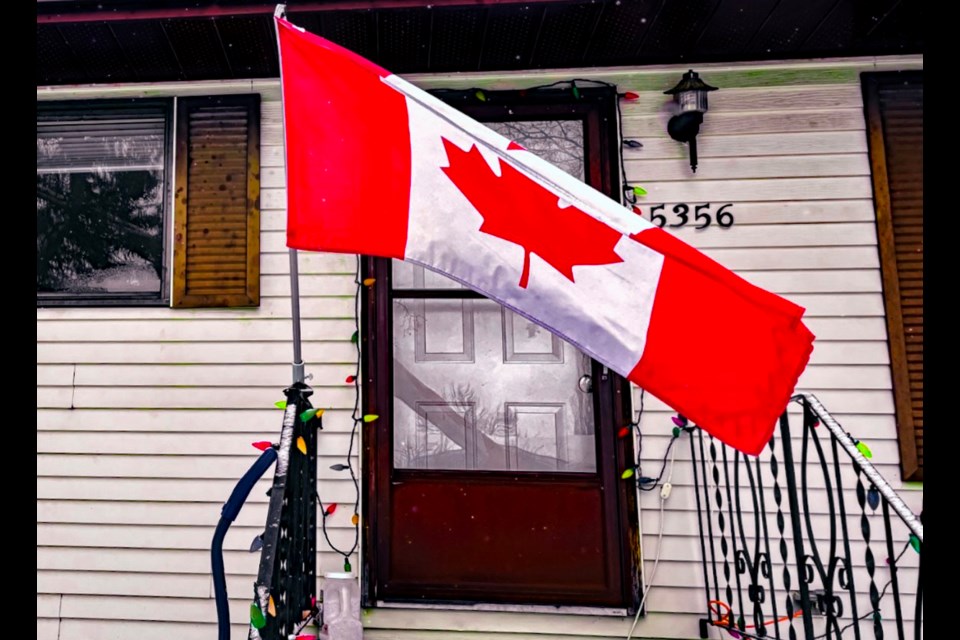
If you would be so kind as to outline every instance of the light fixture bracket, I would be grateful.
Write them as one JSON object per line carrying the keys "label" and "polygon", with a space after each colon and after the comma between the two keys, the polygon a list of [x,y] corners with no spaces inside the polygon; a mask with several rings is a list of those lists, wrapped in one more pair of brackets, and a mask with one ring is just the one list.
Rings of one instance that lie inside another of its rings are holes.
{"label": "light fixture bracket", "polygon": [[696,137],[699,133],[700,126],[703,122],[703,115],[708,109],[707,94],[718,89],[702,81],[696,71],[689,70],[682,78],[678,84],[663,93],[672,96],[679,107],[678,113],[669,120],[667,127],[668,133],[672,139],[689,144],[691,169],[695,174],[698,163]]}

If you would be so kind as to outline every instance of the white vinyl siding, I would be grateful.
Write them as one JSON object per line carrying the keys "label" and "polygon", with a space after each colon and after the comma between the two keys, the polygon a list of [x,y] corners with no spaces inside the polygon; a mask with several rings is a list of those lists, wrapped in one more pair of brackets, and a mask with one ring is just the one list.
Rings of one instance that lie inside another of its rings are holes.
{"label": "white vinyl siding", "polygon": [[[62,308],[37,310],[37,490],[38,638],[66,640],[120,637],[206,639],[214,634],[215,613],[210,576],[209,545],[222,503],[257,454],[250,442],[277,438],[282,414],[273,405],[290,379],[290,308],[285,241],[284,180],[279,94],[276,80],[245,83],[205,83],[108,88],[38,89],[38,98],[135,95],[148,89],[168,95],[241,92],[252,87],[262,92],[262,302],[256,310]],[[502,75],[465,74],[410,78],[423,87],[477,86],[491,89],[537,85],[573,77],[593,77],[617,83],[622,92],[663,77],[663,88],[645,86],[637,103],[623,103],[624,136],[644,142],[641,149],[624,149],[628,180],[650,191],[640,203],[689,202],[733,203],[733,228],[679,229],[679,236],[755,283],[805,306],[817,340],[812,360],[798,388],[816,393],[849,431],[869,442],[878,468],[900,490],[896,434],[862,100],[855,72],[842,82],[822,83],[822,69],[865,70],[922,67],[922,58],[747,65],[697,65],[703,79],[722,88],[712,94],[701,137],[698,173],[690,177],[687,150],[667,137],[662,90],[670,87],[687,67],[559,71]],[[319,492],[325,501],[351,502],[354,488],[346,475],[328,470],[347,449],[353,393],[343,379],[353,371],[353,256],[300,254],[304,350],[315,406],[328,408],[320,437]],[[665,521],[662,560],[637,637],[696,638],[704,604],[697,523],[686,441],[681,441]],[[623,638],[631,622],[623,618],[555,613],[376,609],[363,613],[367,638],[425,639],[494,637],[515,640],[549,637]],[[246,551],[264,524],[268,478],[256,489],[228,535],[225,548],[235,639],[245,638],[250,592],[259,556]],[[642,420],[644,473],[656,473],[670,436],[670,412],[648,394]],[[641,495],[642,546],[647,572],[657,552],[658,498],[653,493]],[[331,518],[333,540],[346,548],[352,543],[351,511],[344,503]],[[770,82],[740,87],[725,86],[712,78],[729,70],[769,74]],[[343,563],[334,553],[320,552],[319,572],[339,570]],[[901,494],[918,513],[923,495],[914,484]],[[913,589],[912,569],[904,569],[902,585]]]}
{"label": "white vinyl siding", "polygon": [[[273,406],[291,379],[291,337],[288,259],[285,244],[284,180],[279,91],[267,89],[262,95],[262,143],[261,306],[257,309],[67,308],[37,309],[37,544],[38,638],[60,639],[139,637],[208,638],[216,634],[209,547],[222,504],[258,454],[251,442],[277,439],[283,413]],[[352,543],[353,486],[347,475],[329,470],[347,452],[353,391],[344,381],[355,367],[353,276],[355,256],[300,254],[303,351],[316,406],[326,408],[318,472],[321,498],[343,505],[329,520],[331,537],[343,549]],[[253,492],[225,540],[225,558],[235,638],[245,638],[250,594],[260,555],[247,552],[252,540],[263,529],[272,469]],[[324,550],[317,557],[320,570],[341,569],[342,558]],[[212,84],[197,93],[236,92]]]}
{"label": "white vinyl siding", "polygon": [[[860,82],[844,84],[721,90],[711,95],[711,109],[705,116],[697,177],[690,177],[686,151],[675,144],[671,161],[668,138],[648,145],[644,136],[665,128],[665,118],[638,104],[624,109],[624,136],[642,138],[644,148],[626,151],[628,179],[648,189],[647,202],[734,203],[735,226],[725,232],[714,227],[698,232],[691,226],[672,230],[681,238],[750,280],[807,308],[806,324],[817,337],[810,363],[796,388],[814,393],[849,432],[869,443],[876,467],[918,514],[922,508],[922,492],[901,482],[879,258]],[[648,601],[651,617],[673,618],[677,631],[669,637],[697,637],[696,621],[704,615],[703,573],[699,563],[701,552],[688,444],[681,441],[667,513],[660,567]],[[648,394],[642,422],[644,472],[655,475],[670,437],[670,409]],[[658,554],[659,498],[655,492],[640,494],[644,557],[648,564]],[[851,547],[858,590],[866,592],[867,580],[858,528],[853,528]],[[899,574],[903,592],[910,595],[916,587],[916,556],[910,551]],[[826,514],[828,501],[822,488],[811,488],[811,513]],[[827,519],[813,517],[816,533],[827,535]],[[878,589],[890,576],[881,559],[877,575]],[[906,596],[904,610],[907,620],[913,619],[912,596]],[[801,424],[799,410],[792,409],[795,437]],[[858,513],[848,490],[848,510]],[[877,517],[871,521],[875,531],[882,521]],[[883,609],[893,611],[889,595]],[[634,389],[634,406],[638,407],[639,391]],[[874,544],[874,552],[885,557],[885,552]],[[714,629],[711,638],[727,635]],[[711,330],[705,317],[703,330]]]}

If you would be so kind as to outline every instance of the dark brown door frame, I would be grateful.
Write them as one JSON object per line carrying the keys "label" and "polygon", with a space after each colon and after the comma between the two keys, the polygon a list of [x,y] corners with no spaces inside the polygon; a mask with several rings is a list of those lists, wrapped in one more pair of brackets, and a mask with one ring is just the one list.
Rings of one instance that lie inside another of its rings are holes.
{"label": "dark brown door frame", "polygon": [[[362,371],[364,412],[380,415],[379,420],[363,434],[363,518],[362,603],[365,608],[375,606],[379,600],[380,568],[385,550],[378,536],[380,527],[388,525],[380,500],[391,494],[392,438],[385,430],[392,429],[393,392],[392,381],[392,307],[389,284],[391,271],[389,260],[366,257],[363,261],[363,277],[375,277],[380,286],[366,288],[362,303],[363,330],[361,335],[363,356]],[[547,119],[579,119],[584,122],[585,172],[588,183],[619,202],[621,189],[617,97],[612,89],[581,89],[579,99],[575,101],[569,91],[542,91],[526,96],[517,91],[486,92],[487,102],[479,102],[472,91],[438,95],[469,115],[481,121],[501,121]],[[598,454],[604,462],[598,466],[605,487],[616,490],[605,492],[605,510],[618,516],[610,525],[618,553],[608,555],[620,573],[620,605],[633,614],[638,606],[641,587],[639,575],[640,552],[637,502],[633,484],[620,480],[618,470],[633,465],[635,459],[632,438],[614,438],[617,427],[632,421],[630,384],[625,379],[594,362],[598,427],[609,431],[599,437]],[[443,602],[442,594],[425,593],[417,601]],[[524,481],[538,482],[542,480],[537,473],[523,473]],[[452,480],[464,472],[434,471]],[[483,482],[484,472],[469,472],[470,480]],[[384,376],[376,375],[380,371],[391,372]]]}

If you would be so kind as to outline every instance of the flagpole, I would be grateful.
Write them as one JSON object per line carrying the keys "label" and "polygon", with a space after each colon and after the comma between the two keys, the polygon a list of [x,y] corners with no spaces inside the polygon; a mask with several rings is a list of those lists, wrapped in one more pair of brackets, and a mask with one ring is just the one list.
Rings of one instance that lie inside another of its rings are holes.
{"label": "flagpole", "polygon": [[298,259],[298,251],[292,247],[289,251],[291,294],[292,327],[293,333],[293,359],[292,366],[294,383],[305,382],[305,366],[302,359],[301,346],[301,330],[299,296]]}
{"label": "flagpole", "polygon": [[[293,351],[292,374],[294,383],[303,383],[305,379],[305,367],[302,357],[302,349],[301,326],[299,298],[299,282],[298,253],[296,249],[288,248],[289,260],[290,282],[292,332]],[[281,49],[279,39],[279,32],[276,32],[277,42],[278,59],[281,78],[281,117],[283,122],[285,183],[286,185],[287,166],[285,137],[286,133],[285,113],[283,107],[283,93]],[[285,15],[285,4],[278,4],[275,9],[274,17],[282,19]]]}

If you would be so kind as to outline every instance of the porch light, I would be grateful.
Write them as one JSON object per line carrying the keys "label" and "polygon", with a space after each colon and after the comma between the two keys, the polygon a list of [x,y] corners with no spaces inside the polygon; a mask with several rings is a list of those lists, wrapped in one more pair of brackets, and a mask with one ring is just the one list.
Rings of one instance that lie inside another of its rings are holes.
{"label": "porch light", "polygon": [[667,130],[672,139],[689,144],[690,148],[690,162],[692,170],[695,174],[697,166],[697,153],[696,138],[703,120],[703,115],[708,109],[707,93],[718,89],[702,81],[696,72],[689,70],[677,85],[664,93],[672,96],[679,107],[679,112],[669,120]]}

